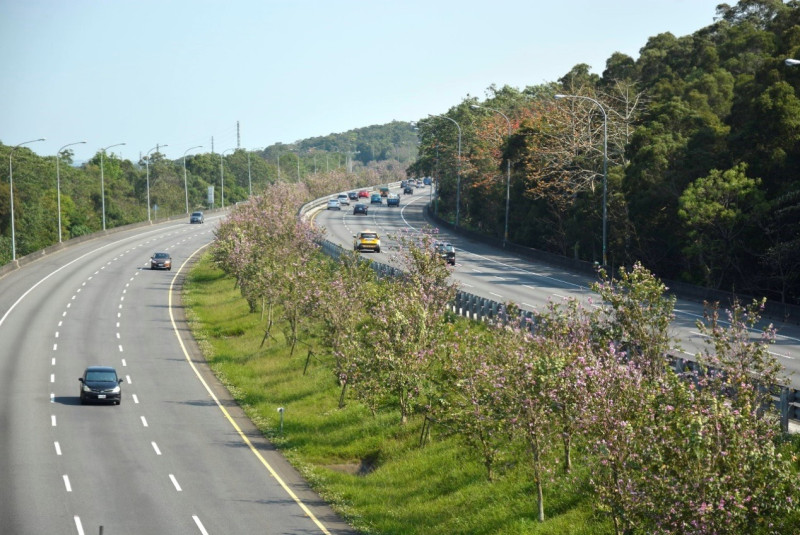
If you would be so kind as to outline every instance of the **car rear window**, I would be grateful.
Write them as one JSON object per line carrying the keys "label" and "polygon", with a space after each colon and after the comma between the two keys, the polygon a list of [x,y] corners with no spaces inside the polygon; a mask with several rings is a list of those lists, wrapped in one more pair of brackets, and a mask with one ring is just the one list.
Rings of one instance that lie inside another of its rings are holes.
{"label": "car rear window", "polygon": [[377,234],[375,233],[362,233],[361,236],[362,239],[377,239]]}

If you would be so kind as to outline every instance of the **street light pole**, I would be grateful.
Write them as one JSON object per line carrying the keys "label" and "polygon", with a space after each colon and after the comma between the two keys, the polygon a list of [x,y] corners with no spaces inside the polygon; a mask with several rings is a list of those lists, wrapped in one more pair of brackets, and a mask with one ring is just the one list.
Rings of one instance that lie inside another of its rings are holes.
{"label": "street light pole", "polygon": [[14,151],[22,146],[39,141],[43,141],[46,139],[42,137],[38,139],[33,139],[29,141],[24,141],[18,145],[15,145],[8,154],[8,184],[9,194],[11,198],[11,260],[17,260],[17,241],[16,236],[14,233],[14,170],[11,164],[11,158],[14,154]]}
{"label": "street light pole", "polygon": [[81,141],[67,144],[58,149],[56,154],[57,164],[57,200],[58,222],[58,231],[59,243],[62,243],[62,225],[61,214],[60,191],[60,153],[67,147],[78,144],[85,144],[87,141]]}
{"label": "street light pole", "polygon": [[608,164],[607,149],[607,142],[608,138],[607,131],[607,124],[608,120],[607,113],[604,106],[598,101],[590,97],[578,95],[573,95],[555,94],[554,98],[559,99],[568,98],[588,100],[598,106],[602,113],[604,118],[603,168],[603,201],[602,224],[602,259],[603,267],[607,266],[607,168]]}
{"label": "street light pole", "polygon": [[168,145],[158,145],[147,151],[145,156],[146,168],[146,177],[147,199],[147,205],[148,221],[151,221],[150,193],[149,170],[149,155],[153,150],[157,150],[161,147],[165,147]]}
{"label": "street light pole", "polygon": [[184,151],[183,158],[184,181],[185,187],[185,204],[186,214],[189,214],[188,189],[188,185],[186,163],[186,155],[188,151],[199,148],[202,148],[202,146],[196,146],[188,148]]}
{"label": "street light pole", "polygon": [[224,159],[223,157],[226,152],[235,150],[232,148],[230,148],[225,150],[220,153],[221,165],[220,163],[221,175],[221,208],[224,209]]}
{"label": "street light pole", "polygon": [[105,232],[106,229],[106,216],[105,205],[104,182],[104,155],[106,150],[113,147],[125,145],[125,142],[111,145],[101,149],[100,148],[101,169],[101,194],[102,216],[102,227]]}
{"label": "street light pole", "polygon": [[[507,160],[507,178],[506,197],[505,218],[505,222],[503,242],[503,247],[506,247],[508,236],[509,213],[510,201],[510,189],[511,169],[510,167],[511,161],[509,157]],[[493,108],[473,104],[472,107],[476,109],[486,109],[499,114],[507,121],[508,127],[508,137],[510,141],[512,131],[510,119],[501,111]]]}
{"label": "street light pole", "polygon": [[437,117],[449,120],[455,125],[458,131],[457,166],[457,194],[456,219],[455,226],[458,227],[460,219],[460,205],[461,183],[461,176],[460,172],[461,166],[461,145],[462,133],[461,128],[458,122],[451,118],[443,115],[429,115],[432,117]]}

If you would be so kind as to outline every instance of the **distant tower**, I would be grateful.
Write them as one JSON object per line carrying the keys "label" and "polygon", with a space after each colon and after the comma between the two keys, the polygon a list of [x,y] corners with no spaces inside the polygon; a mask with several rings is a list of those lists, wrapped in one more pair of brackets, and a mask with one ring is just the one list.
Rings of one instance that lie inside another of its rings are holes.
{"label": "distant tower", "polygon": [[237,134],[237,149],[239,149],[241,147],[240,142],[240,124],[238,120],[236,124]]}
{"label": "distant tower", "polygon": [[214,138],[212,135],[211,140],[211,154],[214,154]]}

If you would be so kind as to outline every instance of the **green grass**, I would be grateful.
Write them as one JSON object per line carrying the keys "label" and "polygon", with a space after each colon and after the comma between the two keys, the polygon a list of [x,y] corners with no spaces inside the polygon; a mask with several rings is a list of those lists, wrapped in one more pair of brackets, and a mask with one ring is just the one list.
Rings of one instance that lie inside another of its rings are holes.
{"label": "green grass", "polygon": [[[374,417],[366,408],[349,399],[346,408],[338,409],[340,390],[333,375],[330,359],[311,332],[291,355],[278,323],[273,328],[273,338],[261,347],[266,321],[257,313],[250,313],[237,288],[205,258],[190,271],[183,295],[191,327],[212,369],[228,388],[253,421],[334,508],[356,528],[369,534],[476,534],[594,535],[614,533],[608,518],[595,514],[583,469],[578,466],[570,476],[559,475],[557,470],[545,486],[545,523],[538,523],[535,490],[522,454],[503,465],[493,483],[487,480],[485,469],[478,458],[455,438],[446,437],[434,426],[426,446],[418,447],[422,421],[418,416],[402,427],[397,412],[380,412]],[[278,407],[285,407],[283,433],[279,433]],[[304,376],[303,372],[310,351],[314,352]]]}

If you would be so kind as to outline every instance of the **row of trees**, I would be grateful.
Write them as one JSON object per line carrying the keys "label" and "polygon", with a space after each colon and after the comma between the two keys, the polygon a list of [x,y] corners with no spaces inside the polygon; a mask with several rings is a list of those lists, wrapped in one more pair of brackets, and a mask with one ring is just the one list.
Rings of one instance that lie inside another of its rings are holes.
{"label": "row of trees", "polygon": [[[783,60],[800,55],[800,4],[795,0],[741,0],[735,5],[720,4],[714,24],[679,39],[668,32],[648,39],[637,60],[618,52],[609,57],[602,75],[591,74],[588,65],[579,64],[556,82],[520,89],[489,87],[485,101],[470,96],[449,110],[445,117],[433,117],[420,122],[421,154],[410,170],[416,176],[435,175],[440,182],[441,212],[453,222],[458,212],[460,225],[502,238],[506,213],[507,163],[511,161],[509,237],[512,242],[590,261],[603,261],[602,225],[606,208],[608,265],[630,265],[639,260],[663,277],[795,303],[800,302],[800,244],[798,236],[800,181],[796,171],[800,162],[800,68],[786,65]],[[608,196],[604,206],[603,181],[607,178]],[[558,93],[580,98],[556,99]]]}
{"label": "row of trees", "polygon": [[[396,160],[372,161],[367,167],[357,161],[351,166],[345,153],[284,152],[282,156],[270,160],[267,150],[261,153],[239,150],[223,155],[211,153],[187,154],[185,159],[170,160],[157,150],[138,162],[122,159],[110,151],[102,157],[99,152],[80,166],[73,165],[73,153],[68,149],[56,157],[40,157],[25,146],[17,149],[0,143],[0,161],[8,161],[12,157],[16,255],[20,257],[57,243],[59,239],[59,200],[61,208],[61,240],[99,231],[108,228],[148,220],[148,194],[151,218],[156,220],[185,213],[192,210],[220,207],[224,199],[225,206],[248,198],[251,192],[257,195],[274,182],[296,182],[299,176],[314,191],[324,196],[338,184],[374,185],[382,176],[398,181],[405,176],[404,167]],[[12,261],[11,212],[11,184],[8,165],[0,173],[0,265]],[[208,187],[214,187],[214,202],[208,200]]]}
{"label": "row of trees", "polygon": [[768,350],[773,332],[766,329],[763,340],[751,341],[749,331],[758,320],[759,303],[734,309],[724,322],[713,308],[698,327],[709,341],[709,349],[697,357],[705,367],[724,371],[678,376],[664,366],[663,353],[674,342],[667,333],[675,302],[662,283],[640,264],[612,279],[603,273],[594,288],[604,305],[585,308],[574,299],[552,304],[537,314],[532,325],[519,322],[514,303],[507,304],[502,320],[489,325],[457,320],[447,309],[456,289],[449,278],[449,268],[433,250],[434,232],[398,235],[396,261],[406,267],[403,277],[378,279],[370,266],[355,253],[345,253],[338,264],[320,255],[315,242],[320,232],[296,217],[298,204],[310,196],[304,187],[279,184],[239,207],[221,225],[212,253],[216,263],[234,279],[253,312],[263,314],[266,344],[272,336],[275,310],[280,312],[288,341],[293,347],[306,331],[322,332],[323,350],[330,352],[332,377],[340,387],[340,406],[358,401],[375,413],[389,410],[403,423],[422,418],[443,433],[458,437],[484,465],[489,482],[502,478],[507,467],[524,462],[535,485],[540,521],[546,517],[545,490],[553,478],[568,477],[576,463],[587,468],[599,511],[611,516],[617,533],[698,534],[787,533],[800,521],[800,491],[795,484],[797,461],[780,455],[777,418],[768,394],[752,378],[755,371],[763,382],[779,381],[779,366]]}

